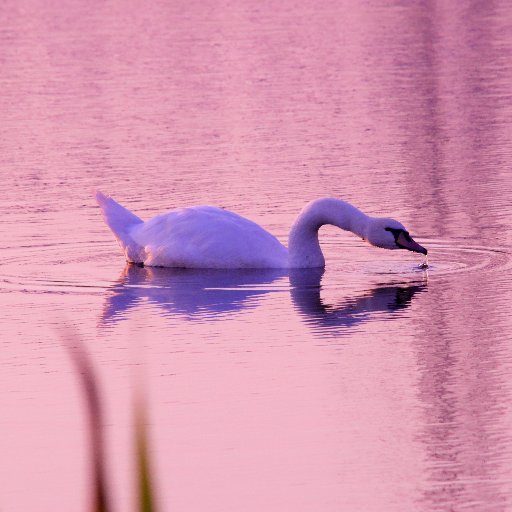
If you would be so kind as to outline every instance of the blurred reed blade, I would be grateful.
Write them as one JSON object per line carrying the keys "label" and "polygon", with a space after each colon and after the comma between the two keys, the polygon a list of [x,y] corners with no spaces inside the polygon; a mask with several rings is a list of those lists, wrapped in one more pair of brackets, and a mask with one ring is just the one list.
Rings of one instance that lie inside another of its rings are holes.
{"label": "blurred reed blade", "polygon": [[87,413],[89,426],[92,479],[93,483],[93,500],[91,507],[91,512],[107,512],[111,511],[107,489],[105,462],[105,455],[102,426],[103,425],[102,410],[97,381],[92,364],[81,338],[78,332],[69,326],[60,327],[60,334],[75,366],[76,371],[79,376]]}
{"label": "blurred reed blade", "polygon": [[135,438],[136,460],[136,472],[138,497],[138,510],[141,512],[156,512],[156,507],[154,503],[153,480],[152,482],[148,444],[147,421],[146,406],[147,402],[142,396],[142,385],[135,391],[136,397],[134,403],[134,426]]}

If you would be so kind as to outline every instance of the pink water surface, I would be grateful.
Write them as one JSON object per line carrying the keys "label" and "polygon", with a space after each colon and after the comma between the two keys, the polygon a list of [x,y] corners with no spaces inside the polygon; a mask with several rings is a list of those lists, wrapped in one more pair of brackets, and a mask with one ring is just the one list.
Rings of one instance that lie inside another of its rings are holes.
{"label": "pink water surface", "polygon": [[[104,406],[108,472],[114,510],[134,510],[132,387],[142,375],[148,402],[151,457],[159,511],[295,511],[512,511],[512,322],[510,314],[512,276],[512,174],[512,9],[509,3],[305,1],[44,2],[7,0],[0,5],[0,236],[3,240],[0,276],[2,370],[0,374],[0,511],[88,511],[91,494],[86,412],[77,374],[60,340],[58,327],[65,323],[76,325],[98,373]],[[304,203],[319,196],[335,196],[350,201],[369,214],[396,217],[429,249],[429,272],[417,270],[418,255],[375,249],[332,227],[322,228],[320,237],[327,261],[326,272],[189,272],[127,267],[92,198],[95,188],[109,193],[144,219],[173,207],[208,203],[231,209],[260,223],[285,243],[288,230]]]}

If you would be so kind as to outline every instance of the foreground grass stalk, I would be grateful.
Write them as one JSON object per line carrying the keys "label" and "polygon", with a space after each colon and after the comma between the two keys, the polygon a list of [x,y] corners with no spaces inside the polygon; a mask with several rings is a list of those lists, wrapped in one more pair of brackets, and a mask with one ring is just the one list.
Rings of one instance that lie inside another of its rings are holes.
{"label": "foreground grass stalk", "polygon": [[138,399],[135,400],[134,409],[134,420],[136,459],[136,470],[139,512],[156,512],[152,482],[148,446],[148,442],[145,401],[137,394]]}
{"label": "foreground grass stalk", "polygon": [[96,376],[91,362],[79,334],[68,326],[60,329],[61,336],[70,355],[80,379],[81,386],[84,398],[89,426],[89,432],[91,460],[91,467],[93,486],[93,496],[91,507],[91,512],[110,512],[109,498],[107,490],[107,483],[105,465],[105,453],[102,426],[103,422],[103,416]]}

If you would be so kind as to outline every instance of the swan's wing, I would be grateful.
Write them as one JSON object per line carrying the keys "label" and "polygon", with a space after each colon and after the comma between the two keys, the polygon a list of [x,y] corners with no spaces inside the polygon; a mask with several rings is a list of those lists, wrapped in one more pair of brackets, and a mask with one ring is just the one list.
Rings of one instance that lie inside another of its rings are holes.
{"label": "swan's wing", "polygon": [[210,206],[201,206],[173,211],[156,217],[132,230],[131,234],[136,243],[145,249],[146,256],[145,264],[156,266],[205,268],[281,268],[287,265],[287,250],[275,237],[255,223],[231,212]]}

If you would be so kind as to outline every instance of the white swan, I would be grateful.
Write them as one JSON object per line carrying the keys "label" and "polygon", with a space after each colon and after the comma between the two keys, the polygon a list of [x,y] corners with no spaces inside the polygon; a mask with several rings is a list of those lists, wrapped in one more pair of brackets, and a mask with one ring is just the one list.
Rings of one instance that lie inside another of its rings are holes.
{"label": "white swan", "polygon": [[324,198],[313,201],[306,205],[294,223],[289,234],[288,249],[271,234],[255,223],[234,213],[213,206],[198,206],[173,210],[145,222],[109,197],[97,191],[96,199],[102,210],[105,221],[116,237],[128,261],[151,266],[197,268],[313,268],[324,267],[325,263],[318,239],[318,229],[325,224],[331,224],[352,232],[375,246],[390,249],[404,249],[427,254],[427,250],[414,241],[402,224],[392,219],[370,217],[348,203],[334,198]]}

